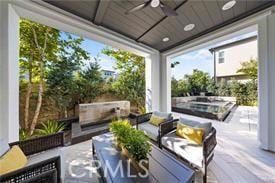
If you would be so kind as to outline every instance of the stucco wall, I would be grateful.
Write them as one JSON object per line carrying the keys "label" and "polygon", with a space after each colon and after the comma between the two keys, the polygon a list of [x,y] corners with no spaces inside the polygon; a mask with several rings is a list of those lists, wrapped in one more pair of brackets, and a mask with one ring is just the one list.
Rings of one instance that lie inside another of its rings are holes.
{"label": "stucco wall", "polygon": [[[249,61],[251,58],[256,59],[258,58],[257,49],[257,40],[253,40],[253,41],[234,46],[216,51],[216,75],[217,77],[226,76],[238,75],[237,70],[241,68],[241,62]],[[224,63],[219,63],[219,59],[218,54],[219,51],[224,51],[224,59],[225,57]]]}

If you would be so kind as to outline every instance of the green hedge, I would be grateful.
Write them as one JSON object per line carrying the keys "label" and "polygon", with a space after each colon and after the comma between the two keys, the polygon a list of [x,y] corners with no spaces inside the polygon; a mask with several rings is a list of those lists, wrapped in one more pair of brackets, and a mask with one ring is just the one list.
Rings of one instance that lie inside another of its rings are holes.
{"label": "green hedge", "polygon": [[235,81],[234,81],[230,83],[221,82],[221,83],[217,85],[216,92],[215,94],[221,96],[231,96],[236,97],[237,103],[238,105],[242,105],[253,106],[257,105],[258,96],[257,87],[257,82],[255,81],[250,81],[246,83],[242,83]]}

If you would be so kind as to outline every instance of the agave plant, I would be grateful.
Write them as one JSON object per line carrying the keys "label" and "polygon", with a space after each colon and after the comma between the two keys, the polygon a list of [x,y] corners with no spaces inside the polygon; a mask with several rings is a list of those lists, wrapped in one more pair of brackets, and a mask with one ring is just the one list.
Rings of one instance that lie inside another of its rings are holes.
{"label": "agave plant", "polygon": [[42,126],[41,128],[36,130],[38,134],[43,136],[46,135],[54,134],[62,131],[66,128],[65,127],[63,123],[55,121],[56,120],[48,120],[48,121],[41,124]]}
{"label": "agave plant", "polygon": [[146,112],[146,108],[144,106],[140,106],[139,108],[138,106],[138,113],[141,114],[145,114]]}
{"label": "agave plant", "polygon": [[21,141],[29,139],[32,137],[29,132],[25,129],[20,129],[19,132],[19,140]]}

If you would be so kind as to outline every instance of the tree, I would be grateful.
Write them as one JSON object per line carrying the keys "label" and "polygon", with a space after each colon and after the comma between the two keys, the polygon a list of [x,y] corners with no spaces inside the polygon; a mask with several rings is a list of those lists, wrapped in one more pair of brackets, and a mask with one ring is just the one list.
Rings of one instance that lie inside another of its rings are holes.
{"label": "tree", "polygon": [[38,97],[37,101],[36,108],[33,119],[30,126],[30,134],[32,135],[35,129],[40,111],[42,104],[43,95],[44,89],[45,70],[47,66],[48,62],[53,61],[54,57],[57,56],[53,53],[56,53],[57,49],[57,42],[59,35],[59,31],[53,28],[32,22],[31,27],[31,29],[33,33],[33,39],[38,54],[38,58],[39,76],[39,82],[38,80],[39,86]]}
{"label": "tree", "polygon": [[[25,111],[24,127],[30,129],[30,134],[33,134],[37,121],[40,111],[42,103],[44,88],[44,83],[46,68],[49,63],[50,62],[55,60],[57,49],[57,45],[59,35],[59,31],[53,28],[46,26],[30,21],[21,18],[20,23],[20,65],[24,66],[25,70],[29,77],[28,82],[28,86],[26,98]],[[31,94],[32,90],[32,86],[34,77],[37,81],[39,89],[38,94],[36,107],[34,115],[29,127],[29,101]],[[36,75],[34,76],[34,70]]]}
{"label": "tree", "polygon": [[119,96],[131,101],[132,102],[136,104],[140,110],[144,108],[145,102],[145,62],[144,58],[139,56],[123,50],[106,47],[106,48],[102,50],[102,54],[103,53],[115,59],[116,60],[116,64],[115,69],[119,70],[119,75],[117,79],[113,82],[112,87],[117,94]]}
{"label": "tree", "polygon": [[249,82],[245,84],[246,92],[247,90],[246,94],[243,94],[242,97],[243,98],[247,99],[243,102],[245,105],[256,105],[257,103],[257,82],[256,82],[258,78],[258,61],[254,59],[250,59],[249,61],[243,62],[241,63],[242,67],[236,72],[241,73],[239,72],[246,74],[252,81]]}
{"label": "tree", "polygon": [[172,77],[171,82],[171,93],[172,97],[179,97],[180,96],[179,93],[178,80],[177,82],[176,78]]}
{"label": "tree", "polygon": [[204,72],[196,69],[194,69],[192,74],[190,75],[185,75],[185,78],[188,84],[188,91],[195,95],[197,95],[201,93],[202,92],[207,92],[207,89],[209,85],[210,85],[212,80],[209,74],[209,73]]}
{"label": "tree", "polygon": [[175,68],[175,66],[180,64],[180,62],[178,61],[174,61],[176,62],[171,63],[171,68]]}
{"label": "tree", "polygon": [[241,63],[242,67],[236,72],[240,73],[244,73],[245,74],[255,82],[257,80],[258,76],[258,64],[257,60],[253,59],[248,60],[250,61],[243,62]]}
{"label": "tree", "polygon": [[38,69],[36,65],[36,62],[38,58],[38,56],[36,48],[34,44],[33,38],[33,34],[30,28],[30,22],[26,20],[22,19],[20,21],[20,56],[19,60],[20,68],[20,75],[21,80],[25,79],[27,76],[27,90],[25,98],[24,117],[24,124],[23,128],[25,128],[25,129],[29,128],[29,109],[31,93],[32,92],[33,78],[38,77],[38,72],[37,74]]}
{"label": "tree", "polygon": [[74,106],[75,102],[73,97],[72,97],[75,91],[75,72],[78,71],[83,64],[83,61],[89,59],[89,54],[79,46],[83,43],[83,38],[73,38],[71,35],[67,34],[67,39],[63,39],[59,41],[59,48],[57,61],[51,64],[50,69],[48,73],[47,80],[46,82],[48,87],[47,94],[50,98],[59,108],[62,113],[64,113],[64,117],[67,119],[68,115],[67,111],[70,106]]}
{"label": "tree", "polygon": [[79,102],[91,102],[98,96],[102,93],[103,89],[104,81],[100,70],[100,66],[98,63],[100,60],[98,58],[94,58],[94,61],[90,62],[87,68],[86,68],[78,73],[77,82],[77,86],[76,95],[78,95],[77,99],[78,97]]}
{"label": "tree", "polygon": [[177,80],[175,79],[177,78],[172,77],[171,82],[171,89],[172,97],[181,97],[186,96],[189,91],[188,90],[188,85],[187,81],[183,79]]}

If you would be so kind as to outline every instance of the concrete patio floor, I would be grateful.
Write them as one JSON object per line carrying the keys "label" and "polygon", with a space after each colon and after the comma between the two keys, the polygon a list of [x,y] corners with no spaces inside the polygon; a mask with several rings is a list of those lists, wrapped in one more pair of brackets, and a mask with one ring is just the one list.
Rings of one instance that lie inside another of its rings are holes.
{"label": "concrete patio floor", "polygon": [[[229,116],[226,122],[212,121],[217,131],[217,138],[218,144],[215,150],[215,155],[214,159],[210,164],[208,170],[208,182],[238,182],[236,183],[245,182],[253,183],[256,182],[275,182],[275,153],[268,152],[260,149],[256,134],[257,118],[257,108],[255,108],[240,106]],[[91,141],[86,141],[66,148],[66,173],[65,183],[78,182],[102,182],[98,179],[96,170],[92,165],[92,154]],[[201,118],[175,113],[173,114],[177,117],[182,116],[199,120],[209,121],[210,120]],[[201,182],[201,175],[197,174],[196,177],[196,182]],[[77,176],[84,175],[81,177]]]}

